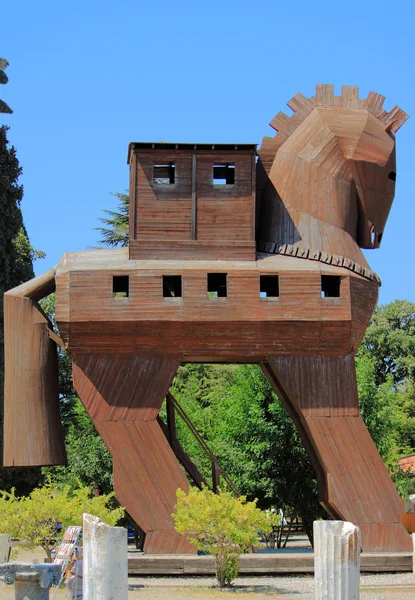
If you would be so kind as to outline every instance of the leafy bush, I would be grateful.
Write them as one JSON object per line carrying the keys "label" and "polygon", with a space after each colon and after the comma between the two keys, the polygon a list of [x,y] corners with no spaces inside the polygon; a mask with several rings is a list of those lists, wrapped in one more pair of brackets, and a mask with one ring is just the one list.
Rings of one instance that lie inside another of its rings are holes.
{"label": "leafy bush", "polygon": [[115,525],[123,515],[124,511],[121,507],[111,511],[107,506],[114,494],[90,497],[90,490],[86,487],[79,487],[70,495],[68,486],[59,489],[52,484],[48,484],[43,487],[34,489],[29,496],[18,498],[11,492],[0,491],[0,512],[2,519],[0,526],[0,531],[7,533],[18,539],[21,547],[29,549],[33,549],[39,546],[43,548],[50,563],[52,559],[52,551],[56,541],[57,525],[61,524],[63,528],[72,525],[82,524],[83,513],[87,512],[98,517],[108,525]]}
{"label": "leafy bush", "polygon": [[216,558],[216,575],[220,588],[230,584],[237,577],[239,569],[239,556],[256,543],[258,530],[267,533],[271,530],[271,525],[265,514],[256,507],[256,500],[252,502],[247,502],[245,497],[234,498],[230,492],[222,492],[215,494],[205,487],[201,491],[196,488],[191,488],[187,494],[180,488],[177,493],[176,513],[172,514],[176,530],[185,536],[197,549],[208,552]]}

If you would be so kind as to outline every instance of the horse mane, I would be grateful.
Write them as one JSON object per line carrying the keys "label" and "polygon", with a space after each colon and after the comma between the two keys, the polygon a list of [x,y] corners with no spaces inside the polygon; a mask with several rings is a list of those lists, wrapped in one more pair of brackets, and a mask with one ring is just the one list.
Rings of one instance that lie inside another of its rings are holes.
{"label": "horse mane", "polygon": [[386,97],[371,91],[366,98],[359,98],[359,88],[354,86],[342,86],[342,92],[340,96],[334,96],[334,84],[317,84],[315,97],[307,98],[298,92],[287,104],[294,112],[290,117],[283,112],[279,112],[269,124],[278,133],[273,137],[264,137],[258,153],[263,169],[263,174],[268,175],[276,154],[278,150],[282,145],[305,120],[315,107],[322,106],[326,107],[330,106],[364,110],[376,117],[384,125],[385,129],[395,134],[408,118],[407,114],[396,105],[388,112],[382,108]]}

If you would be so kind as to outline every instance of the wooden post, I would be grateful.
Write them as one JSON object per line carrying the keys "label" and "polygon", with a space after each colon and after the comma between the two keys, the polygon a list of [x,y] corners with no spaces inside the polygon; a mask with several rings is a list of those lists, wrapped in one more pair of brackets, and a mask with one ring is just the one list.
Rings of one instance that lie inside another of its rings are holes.
{"label": "wooden post", "polygon": [[197,240],[197,155],[194,153],[192,156],[192,193],[191,216],[191,240]]}
{"label": "wooden post", "polygon": [[212,489],[214,493],[217,493],[220,486],[220,471],[218,463],[216,461],[212,462]]}
{"label": "wooden post", "polygon": [[56,343],[51,337],[51,325],[36,301],[55,290],[54,269],[43,274],[4,294],[4,321],[5,373],[4,402],[4,466],[37,466],[66,464],[66,457],[59,403],[58,361]]}
{"label": "wooden post", "polygon": [[175,407],[171,397],[167,394],[166,399],[167,424],[168,437],[171,447],[174,448],[177,444],[176,430],[175,411]]}

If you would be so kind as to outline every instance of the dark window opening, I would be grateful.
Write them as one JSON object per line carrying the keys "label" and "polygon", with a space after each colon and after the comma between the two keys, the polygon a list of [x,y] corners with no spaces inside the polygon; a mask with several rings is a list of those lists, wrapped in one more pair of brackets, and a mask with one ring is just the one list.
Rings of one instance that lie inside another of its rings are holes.
{"label": "dark window opening", "polygon": [[169,185],[175,183],[175,164],[171,163],[166,163],[164,164],[159,164],[153,165],[153,183],[160,185]]}
{"label": "dark window opening", "polygon": [[209,297],[227,297],[227,273],[209,273],[207,276],[207,291]]}
{"label": "dark window opening", "polygon": [[340,290],[341,276],[323,275],[321,277],[321,297],[340,297]]}
{"label": "dark window opening", "polygon": [[390,172],[388,176],[389,179],[393,181],[396,181],[396,172]]}
{"label": "dark window opening", "polygon": [[118,297],[125,298],[129,297],[129,276],[113,276],[113,297]]}
{"label": "dark window opening", "polygon": [[213,185],[233,185],[235,182],[235,165],[230,163],[226,164],[213,164]]}
{"label": "dark window opening", "polygon": [[279,297],[279,279],[277,275],[260,275],[260,298],[271,297]]}
{"label": "dark window opening", "polygon": [[375,226],[372,226],[370,230],[371,242],[372,246],[374,246],[376,241],[376,230]]}
{"label": "dark window opening", "polygon": [[182,279],[181,275],[176,275],[172,276],[163,276],[163,297],[171,298],[172,297],[182,297]]}

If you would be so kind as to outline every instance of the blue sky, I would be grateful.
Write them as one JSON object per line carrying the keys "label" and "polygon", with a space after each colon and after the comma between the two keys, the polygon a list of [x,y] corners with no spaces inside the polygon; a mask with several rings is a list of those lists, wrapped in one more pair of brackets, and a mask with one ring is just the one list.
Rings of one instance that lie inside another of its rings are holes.
{"label": "blue sky", "polygon": [[116,201],[110,194],[128,188],[127,146],[130,141],[175,141],[260,143],[263,136],[274,134],[267,124],[279,110],[287,110],[286,103],[298,90],[308,97],[314,95],[315,83],[334,83],[338,94],[342,84],[359,86],[361,98],[373,90],[386,96],[385,109],[396,104],[413,116],[397,134],[397,192],[380,250],[366,253],[370,264],[383,281],[379,299],[383,304],[399,297],[415,301],[414,254],[413,250],[415,211],[413,176],[415,169],[415,126],[414,29],[415,3],[411,0],[383,0],[291,2],[239,0],[155,2],[95,0],[19,0],[2,4],[2,30],[0,54],[10,61],[8,86],[1,86],[1,97],[13,107],[14,115],[1,117],[11,128],[9,134],[23,168],[24,200],[22,204],[26,226],[33,246],[46,252],[47,258],[36,263],[37,274],[55,265],[65,251],[81,250],[97,244],[98,233],[93,231],[104,208],[114,208]]}

